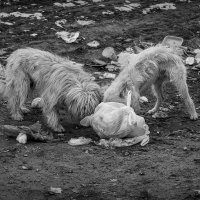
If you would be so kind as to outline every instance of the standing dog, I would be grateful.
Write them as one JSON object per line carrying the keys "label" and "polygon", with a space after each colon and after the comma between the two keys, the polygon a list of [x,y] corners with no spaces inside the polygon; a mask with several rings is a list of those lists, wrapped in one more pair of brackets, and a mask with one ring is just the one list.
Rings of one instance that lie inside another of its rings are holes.
{"label": "standing dog", "polygon": [[25,102],[31,89],[30,85],[33,85],[36,90],[43,101],[42,108],[43,113],[47,120],[48,125],[54,130],[59,132],[64,130],[64,129],[59,122],[57,114],[57,105],[64,105],[68,114],[70,114],[73,121],[79,121],[86,116],[92,114],[97,105],[101,102],[102,98],[100,87],[94,82],[89,74],[83,71],[82,67],[78,64],[45,51],[31,48],[26,48],[14,51],[7,60],[7,64],[5,73],[6,79],[6,85],[4,94],[8,99],[8,107],[10,108],[12,117],[15,121],[24,119],[22,113],[26,113],[30,111],[25,106]]}
{"label": "standing dog", "polygon": [[139,101],[140,93],[147,89],[148,87],[152,86],[155,95],[157,99],[156,103],[153,109],[152,109],[147,112],[151,114],[156,112],[159,108],[163,99],[163,94],[162,87],[164,82],[169,81],[175,85],[178,91],[182,96],[191,119],[195,120],[199,117],[196,112],[194,104],[188,92],[188,87],[186,81],[186,69],[183,63],[181,58],[171,49],[166,47],[160,46],[155,47],[151,47],[132,57],[129,62],[128,66],[124,67],[116,79],[112,83],[109,88],[105,91],[104,96],[104,102],[114,101],[124,103],[126,98],[127,91],[130,90],[132,91],[132,100],[131,105],[137,113],[140,109]]}

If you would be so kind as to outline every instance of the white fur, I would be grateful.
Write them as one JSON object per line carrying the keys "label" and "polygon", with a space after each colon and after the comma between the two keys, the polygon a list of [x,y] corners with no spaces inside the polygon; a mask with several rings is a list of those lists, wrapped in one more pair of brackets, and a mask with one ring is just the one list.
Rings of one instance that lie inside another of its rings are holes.
{"label": "white fur", "polygon": [[101,101],[101,91],[99,86],[93,81],[91,76],[83,70],[81,66],[67,59],[57,56],[45,51],[31,48],[24,49],[20,49],[13,52],[7,60],[7,64],[5,73],[6,79],[5,95],[8,99],[8,106],[11,110],[12,118],[16,120],[23,120],[23,113],[30,111],[24,106],[29,92],[32,92],[30,86],[32,83],[35,89],[38,93],[39,97],[43,99],[44,102],[42,108],[43,113],[47,120],[49,126],[56,131],[64,131],[63,127],[59,124],[58,119],[56,106],[60,104],[65,106],[66,112],[71,115],[72,119],[78,122],[86,116],[92,114],[95,108]]}
{"label": "white fur", "polygon": [[148,87],[153,86],[153,90],[156,97],[157,101],[153,109],[148,112],[153,113],[157,111],[160,105],[163,100],[162,86],[164,82],[169,81],[176,86],[177,90],[182,96],[191,119],[198,119],[194,104],[188,92],[188,87],[186,81],[186,69],[181,59],[172,49],[161,46],[157,46],[155,47],[151,47],[143,51],[136,56],[134,55],[127,66],[123,68],[123,69],[118,76],[112,83],[109,88],[105,91],[104,96],[104,102],[114,101],[124,103],[126,98],[127,91],[132,89],[132,100],[131,105],[137,113],[140,109],[139,101],[140,97],[140,93],[148,88]]}

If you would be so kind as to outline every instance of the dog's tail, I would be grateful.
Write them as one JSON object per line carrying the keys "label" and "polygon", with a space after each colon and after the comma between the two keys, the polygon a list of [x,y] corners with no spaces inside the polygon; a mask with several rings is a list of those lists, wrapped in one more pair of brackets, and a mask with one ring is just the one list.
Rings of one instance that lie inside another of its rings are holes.
{"label": "dog's tail", "polygon": [[65,97],[66,99],[65,103],[67,104],[68,110],[71,116],[74,120],[79,121],[85,117],[90,115],[94,113],[94,111],[98,104],[102,101],[103,93],[101,90],[99,85],[92,80],[83,78],[81,77],[77,77],[74,79],[75,81],[73,85],[72,83],[68,91],[66,92]]}

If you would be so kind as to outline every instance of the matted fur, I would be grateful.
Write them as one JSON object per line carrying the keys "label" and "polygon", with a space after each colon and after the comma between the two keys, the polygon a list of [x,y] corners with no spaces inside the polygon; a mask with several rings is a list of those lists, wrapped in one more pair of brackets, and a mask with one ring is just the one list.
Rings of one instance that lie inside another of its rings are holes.
{"label": "matted fur", "polygon": [[67,111],[71,116],[74,121],[79,121],[86,116],[92,114],[96,106],[101,102],[102,98],[100,87],[93,81],[91,76],[83,70],[81,66],[67,59],[57,56],[45,51],[31,48],[26,48],[14,51],[7,60],[7,64],[5,73],[6,79],[5,95],[8,99],[8,106],[11,110],[12,118],[16,120],[23,120],[23,115],[21,114],[29,111],[24,105],[29,92],[31,92],[30,85],[32,84],[35,89],[43,100],[42,110],[45,117],[46,116],[48,125],[56,131],[64,131],[63,127],[59,124],[56,107],[60,104],[65,106]]}
{"label": "matted fur", "polygon": [[124,67],[118,76],[111,84],[109,88],[105,91],[104,96],[104,102],[112,102],[112,101],[124,103],[126,98],[127,91],[130,90],[132,91],[132,100],[131,105],[137,113],[140,109],[139,100],[141,92],[152,86],[155,95],[157,99],[156,103],[153,109],[150,110],[149,113],[153,113],[157,111],[164,97],[163,96],[162,86],[164,82],[169,81],[176,86],[177,90],[181,95],[185,103],[186,107],[191,119],[198,119],[194,104],[188,92],[188,87],[186,81],[186,69],[184,65],[180,56],[176,55],[172,49],[166,47],[160,46],[151,47],[143,51],[136,56],[134,55],[131,59],[128,66]]}

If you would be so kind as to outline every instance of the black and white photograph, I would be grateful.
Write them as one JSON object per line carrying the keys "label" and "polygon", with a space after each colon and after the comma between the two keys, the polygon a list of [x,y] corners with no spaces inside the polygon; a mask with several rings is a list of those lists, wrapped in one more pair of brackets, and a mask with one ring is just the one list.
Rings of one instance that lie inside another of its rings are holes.
{"label": "black and white photograph", "polygon": [[200,1],[196,0],[0,0],[0,200],[200,200],[200,195],[200,29]]}

